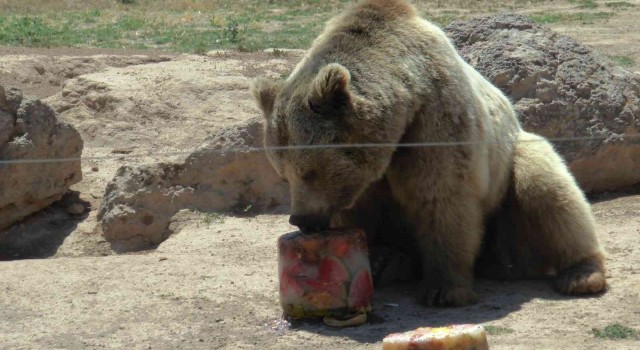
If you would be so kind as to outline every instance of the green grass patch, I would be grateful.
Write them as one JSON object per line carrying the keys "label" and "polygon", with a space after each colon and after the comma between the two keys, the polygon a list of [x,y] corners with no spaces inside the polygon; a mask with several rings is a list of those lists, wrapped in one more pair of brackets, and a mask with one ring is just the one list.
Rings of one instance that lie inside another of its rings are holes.
{"label": "green grass patch", "polygon": [[593,9],[598,7],[598,4],[593,0],[569,0],[569,3],[574,4],[576,4],[578,8],[587,9]]}
{"label": "green grass patch", "polygon": [[635,60],[631,57],[625,56],[611,56],[611,59],[619,65],[622,66],[627,67],[632,66],[635,64]]}
{"label": "green grass patch", "polygon": [[[107,4],[97,0],[70,1],[54,0],[39,2],[32,0],[10,0],[6,11],[0,12],[0,45],[43,47],[80,47],[157,49],[176,52],[204,53],[210,50],[223,49],[237,49],[245,51],[261,50],[267,48],[285,48],[289,49],[308,48],[323,28],[327,20],[353,2],[352,0],[281,0],[259,1],[187,0],[175,1],[163,0],[111,1]],[[477,7],[466,0],[437,1],[429,10],[419,4],[423,15],[440,26],[445,26],[456,20],[472,16],[468,9]],[[579,22],[586,24],[609,19],[614,13],[589,11],[578,13],[535,13],[530,16],[536,22],[546,24]],[[593,8],[597,0],[572,0],[578,7]],[[515,0],[509,6],[536,4],[544,0]],[[498,2],[489,2],[489,6],[504,7]],[[487,11],[487,5],[477,5],[478,10]]]}
{"label": "green grass patch", "polygon": [[240,12],[234,7],[221,6],[219,10],[208,12],[197,10],[176,10],[148,11],[142,8],[148,2],[138,1],[135,5],[110,9],[93,9],[86,11],[33,12],[33,15],[0,15],[0,45],[39,47],[61,46],[66,47],[133,48],[202,53],[216,49],[239,49],[245,51],[259,50],[272,47],[287,48],[307,48],[317,36],[328,19],[339,11],[334,1],[325,2],[317,0],[296,1],[290,0],[275,0],[268,2],[249,2]]}
{"label": "green grass patch", "polygon": [[20,17],[4,18],[0,17],[0,43],[17,46],[50,46],[54,44],[53,38],[59,37],[61,34],[59,30],[48,25],[39,17]]}
{"label": "green grass patch", "polygon": [[624,339],[638,339],[638,334],[636,330],[626,326],[622,325],[616,323],[609,325],[602,329],[593,328],[592,331],[595,337],[615,340]]}
{"label": "green grass patch", "polygon": [[625,1],[613,1],[615,2],[611,2],[605,3],[605,6],[608,7],[616,9],[623,8],[629,8],[636,7],[636,5],[632,3]]}
{"label": "green grass patch", "polygon": [[533,21],[540,24],[551,24],[561,22],[563,19],[563,15],[559,14],[551,13],[547,13],[549,14],[535,14],[529,15],[529,18]]}
{"label": "green grass patch", "polygon": [[201,223],[208,228],[213,224],[222,224],[224,223],[226,218],[224,214],[213,212],[204,212],[199,210],[195,210],[195,211],[198,215],[200,217],[200,221],[198,223],[198,227],[201,221]]}
{"label": "green grass patch", "polygon": [[58,20],[62,22],[66,22],[68,24],[73,24],[77,25],[98,23],[103,12],[99,9],[93,9],[93,10],[82,12],[69,12],[61,14]]}
{"label": "green grass patch", "polygon": [[132,17],[127,16],[120,19],[113,25],[115,30],[126,31],[135,31],[150,26],[144,19]]}
{"label": "green grass patch", "polygon": [[423,14],[424,17],[435,24],[439,26],[444,27],[448,25],[452,22],[459,19],[463,19],[466,17],[456,12],[449,12],[445,11],[441,13],[434,15],[427,12]]}
{"label": "green grass patch", "polygon": [[610,19],[614,14],[610,12],[579,12],[575,13],[538,13],[529,15],[529,18],[535,22],[541,24],[551,24],[569,22],[579,22],[583,24],[591,24],[597,21],[605,21]]}
{"label": "green grass patch", "polygon": [[605,21],[610,19],[614,14],[610,12],[584,12],[582,13],[575,13],[567,16],[572,20],[581,22],[583,24],[589,24],[593,23],[597,21]]}
{"label": "green grass patch", "polygon": [[491,335],[497,335],[514,333],[514,330],[510,328],[501,326],[485,325],[484,326],[484,327],[487,333]]}

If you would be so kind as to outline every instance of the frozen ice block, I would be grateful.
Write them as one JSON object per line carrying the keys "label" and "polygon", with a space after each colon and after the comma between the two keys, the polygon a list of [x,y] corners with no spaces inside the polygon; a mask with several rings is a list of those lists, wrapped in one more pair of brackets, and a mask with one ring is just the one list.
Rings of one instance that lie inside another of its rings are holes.
{"label": "frozen ice block", "polygon": [[278,239],[280,300],[285,316],[296,319],[300,318],[325,316],[340,317],[358,313],[365,313],[371,310],[371,302],[373,295],[373,287],[365,232],[359,229],[345,230],[333,229],[312,233],[293,232],[283,235]]}

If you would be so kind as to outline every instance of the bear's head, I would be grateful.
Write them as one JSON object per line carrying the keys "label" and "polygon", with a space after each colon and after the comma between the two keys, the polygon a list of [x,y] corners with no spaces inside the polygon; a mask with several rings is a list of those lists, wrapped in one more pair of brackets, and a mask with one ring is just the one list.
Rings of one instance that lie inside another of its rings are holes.
{"label": "bear's head", "polygon": [[394,150],[388,147],[363,147],[358,145],[388,142],[386,125],[379,123],[380,118],[372,104],[354,92],[351,86],[351,76],[349,70],[341,65],[334,63],[314,69],[299,70],[286,80],[257,79],[250,89],[265,119],[264,128],[264,142],[268,158],[278,174],[289,183],[291,199],[291,210],[290,223],[305,231],[328,228],[332,216],[342,210],[351,208],[370,184],[383,176]]}

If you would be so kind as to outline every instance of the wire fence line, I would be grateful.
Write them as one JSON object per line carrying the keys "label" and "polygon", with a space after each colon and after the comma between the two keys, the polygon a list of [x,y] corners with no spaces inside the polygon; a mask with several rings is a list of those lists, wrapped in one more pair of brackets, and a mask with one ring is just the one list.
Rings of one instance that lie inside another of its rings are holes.
{"label": "wire fence line", "polygon": [[[448,147],[478,145],[496,143],[491,141],[461,141],[457,142],[430,142],[408,143],[368,143],[334,144],[298,145],[280,146],[258,147],[241,146],[235,147],[217,148],[213,147],[209,149],[198,148],[181,151],[165,152],[152,152],[133,154],[114,154],[102,156],[71,157],[67,158],[44,158],[22,159],[4,159],[0,160],[0,165],[29,164],[85,161],[96,161],[118,159],[118,160],[151,157],[166,157],[188,155],[198,152],[203,153],[240,153],[274,151],[299,150],[330,149],[367,148],[407,148],[430,147]],[[551,143],[574,142],[602,140],[614,139],[622,142],[635,139],[640,139],[640,132],[639,134],[599,136],[572,137],[558,138],[547,138],[519,141],[522,142],[542,142],[546,141]]]}

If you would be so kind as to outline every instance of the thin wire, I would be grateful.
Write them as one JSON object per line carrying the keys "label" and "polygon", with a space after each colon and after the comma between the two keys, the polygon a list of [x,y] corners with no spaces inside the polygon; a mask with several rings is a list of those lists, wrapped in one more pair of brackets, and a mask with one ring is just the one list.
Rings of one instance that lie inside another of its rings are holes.
{"label": "thin wire", "polygon": [[[103,156],[75,157],[63,158],[45,158],[0,160],[0,165],[29,164],[63,162],[88,161],[94,161],[114,159],[128,159],[148,157],[165,157],[185,155],[196,153],[262,152],[269,151],[320,149],[366,148],[405,148],[428,147],[449,147],[488,144],[496,143],[487,141],[485,142],[460,141],[458,142],[431,142],[409,143],[373,143],[351,144],[330,144],[308,145],[273,146],[265,147],[236,147],[205,149],[193,149],[181,151],[152,153],[130,154],[118,154]],[[640,138],[640,134],[632,134],[630,135],[590,136],[581,137],[549,138],[536,139],[519,141],[520,142],[542,142],[544,141],[552,143],[616,139],[620,141],[626,141],[626,139],[631,139]]]}

